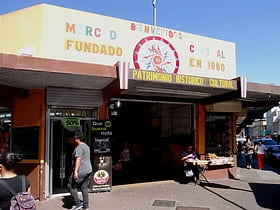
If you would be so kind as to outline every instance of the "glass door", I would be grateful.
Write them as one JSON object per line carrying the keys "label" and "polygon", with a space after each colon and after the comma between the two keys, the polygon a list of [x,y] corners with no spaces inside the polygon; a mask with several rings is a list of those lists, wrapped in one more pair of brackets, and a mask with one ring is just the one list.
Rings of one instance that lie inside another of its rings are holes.
{"label": "glass door", "polygon": [[[69,177],[71,173],[72,165],[72,154],[74,150],[74,141],[75,129],[68,129],[63,126],[62,120],[58,119],[56,120],[51,120],[51,156],[50,154],[51,159],[50,163],[51,173],[51,182],[50,182],[52,190],[51,189],[51,194],[61,193],[68,192],[67,185]],[[80,128],[86,136],[86,143],[91,146],[89,141],[91,133],[90,132],[91,120],[80,120]]]}

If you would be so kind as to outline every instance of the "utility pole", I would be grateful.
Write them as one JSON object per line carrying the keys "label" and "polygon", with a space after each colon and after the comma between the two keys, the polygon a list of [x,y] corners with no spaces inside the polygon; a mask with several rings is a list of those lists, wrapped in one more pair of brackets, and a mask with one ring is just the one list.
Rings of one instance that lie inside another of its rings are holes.
{"label": "utility pole", "polygon": [[156,26],[156,0],[152,0],[153,10],[153,25]]}

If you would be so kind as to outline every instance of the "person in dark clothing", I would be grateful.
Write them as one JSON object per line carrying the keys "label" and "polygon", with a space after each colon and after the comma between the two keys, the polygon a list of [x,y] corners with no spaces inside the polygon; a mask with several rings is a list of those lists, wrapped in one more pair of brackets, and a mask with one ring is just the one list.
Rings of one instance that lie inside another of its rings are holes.
{"label": "person in dark clothing", "polygon": [[252,158],[254,150],[254,144],[250,138],[251,137],[247,137],[247,140],[244,145],[245,149],[246,165],[247,168],[250,169],[251,169],[252,165]]}
{"label": "person in dark clothing", "polygon": [[197,160],[198,159],[198,155],[193,151],[193,147],[192,146],[188,146],[185,148],[187,149],[182,152],[182,159],[180,160],[184,161],[184,170],[186,174],[187,177],[187,172],[191,170],[193,173],[193,177],[194,177],[196,182],[199,181],[199,175],[200,171],[199,171],[198,167],[190,164],[188,164],[188,160],[189,161]]}
{"label": "person in dark clothing", "polygon": [[[26,176],[22,175],[17,175],[15,172],[15,168],[16,162],[20,161],[23,157],[10,152],[8,152],[1,155],[0,156],[0,170],[1,180],[5,181],[8,184],[13,188],[16,193],[22,192],[22,176],[24,177],[25,181],[26,188],[26,192],[31,193],[31,190],[30,183]],[[9,210],[10,208],[11,199],[13,196],[9,190],[4,187],[4,186],[0,185],[0,209],[3,210]]]}

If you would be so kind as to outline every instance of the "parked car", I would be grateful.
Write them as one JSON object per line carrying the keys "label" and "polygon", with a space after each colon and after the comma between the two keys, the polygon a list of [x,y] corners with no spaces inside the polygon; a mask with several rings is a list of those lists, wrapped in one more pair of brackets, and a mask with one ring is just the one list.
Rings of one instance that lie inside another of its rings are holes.
{"label": "parked car", "polygon": [[255,146],[256,145],[257,145],[261,139],[263,142],[263,144],[266,148],[267,151],[269,148],[275,146],[273,145],[278,145],[277,141],[276,141],[271,138],[266,138],[266,137],[264,138],[258,138],[253,141]]}
{"label": "parked car", "polygon": [[270,161],[271,161],[271,163],[277,164],[279,168],[280,166],[280,145],[275,145],[271,147],[267,150],[267,160]]}

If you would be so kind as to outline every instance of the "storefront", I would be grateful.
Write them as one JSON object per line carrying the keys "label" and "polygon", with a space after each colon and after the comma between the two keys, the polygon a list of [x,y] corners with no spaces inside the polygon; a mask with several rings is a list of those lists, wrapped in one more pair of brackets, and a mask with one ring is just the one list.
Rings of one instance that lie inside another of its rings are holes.
{"label": "storefront", "polygon": [[[242,110],[241,103],[230,100],[229,96],[234,97],[241,90],[238,86],[238,80],[226,80],[192,76],[188,77],[189,81],[200,81],[192,84],[183,84],[177,79],[177,75],[139,70],[130,70],[128,77],[128,88],[112,99],[112,103],[111,117],[115,123],[129,129],[123,129],[117,128],[118,135],[115,135],[120,138],[118,151],[115,158],[115,164],[121,149],[122,142],[130,142],[130,139],[142,139],[141,143],[147,148],[146,154],[156,154],[156,158],[146,155],[145,167],[149,174],[153,174],[153,170],[160,175],[152,175],[152,179],[176,179],[180,170],[182,165],[181,158],[181,154],[184,147],[189,144],[194,145],[198,154],[205,160],[207,153],[215,153],[229,160],[230,164],[220,170],[225,171],[221,177],[229,177],[228,169],[230,169],[230,173],[236,173],[236,168],[233,162],[235,150],[234,146],[235,124],[235,117],[234,113],[240,113]],[[229,84],[222,88],[212,84],[217,84],[220,82]],[[221,172],[216,169],[209,176],[214,177]],[[133,141],[130,145],[133,155]],[[217,126],[220,130],[213,129],[213,125]],[[213,141],[213,148],[211,148],[211,141]],[[129,118],[128,116],[132,116],[135,120]],[[120,116],[126,116],[124,120]],[[150,178],[144,176],[147,181]],[[154,149],[153,153],[148,150]],[[220,97],[216,99],[215,94]],[[153,76],[146,76],[153,73]],[[164,82],[168,78],[168,83]],[[220,143],[220,149],[217,148]],[[216,103],[213,103],[213,98]],[[219,115],[222,121],[220,122]]]}
{"label": "storefront", "polygon": [[45,180],[50,182],[46,184],[49,190],[46,194],[51,194],[65,191],[68,179],[72,162],[73,142],[70,141],[73,137],[76,129],[79,128],[85,135],[87,144],[92,147],[91,134],[91,124],[92,120],[96,120],[98,117],[98,109],[103,103],[102,90],[82,90],[65,88],[49,87],[47,89],[47,117],[48,127],[47,133],[49,136],[46,141],[47,145],[46,150],[48,167],[45,169],[48,179]]}
{"label": "storefront", "polygon": [[[120,175],[113,169],[112,184],[128,182],[149,181],[167,179],[174,179],[181,165],[180,159],[182,148],[191,143],[202,159],[206,159],[208,154],[215,154],[230,160],[230,164],[205,173],[208,178],[225,178],[236,174],[235,147],[236,123],[239,118],[246,116],[246,107],[251,107],[250,100],[263,101],[273,107],[280,98],[278,86],[258,86],[245,81],[243,77],[236,77],[235,44],[228,42],[172,30],[48,5],[38,5],[2,16],[0,20],[1,26],[0,55],[1,85],[0,90],[1,106],[11,113],[10,144],[13,152],[24,153],[24,160],[18,165],[18,171],[27,175],[31,181],[33,197],[42,199],[59,192],[64,192],[69,171],[72,148],[70,143],[75,129],[80,128],[86,135],[87,142],[94,152],[92,129],[92,121],[97,120],[110,120],[113,126],[111,147],[113,168],[120,157],[124,143],[129,143],[131,150],[137,146],[138,163],[144,161],[137,167],[131,167],[127,174]],[[270,92],[269,103],[264,96]],[[130,179],[123,179],[123,175],[127,175]]]}
{"label": "storefront", "polygon": [[[115,165],[121,157],[124,148],[124,144],[128,144],[129,154],[129,160],[125,169],[120,172],[114,170],[113,184],[119,184],[140,182],[161,180],[172,179],[176,178],[178,164],[180,164],[181,148],[186,144],[194,144],[194,105],[190,103],[167,101],[128,100],[117,99],[120,103],[119,107],[111,109],[111,118],[113,126],[113,132],[115,137],[113,143],[113,164]],[[174,149],[174,147],[179,148],[179,151]],[[115,103],[114,99],[112,102]]]}

